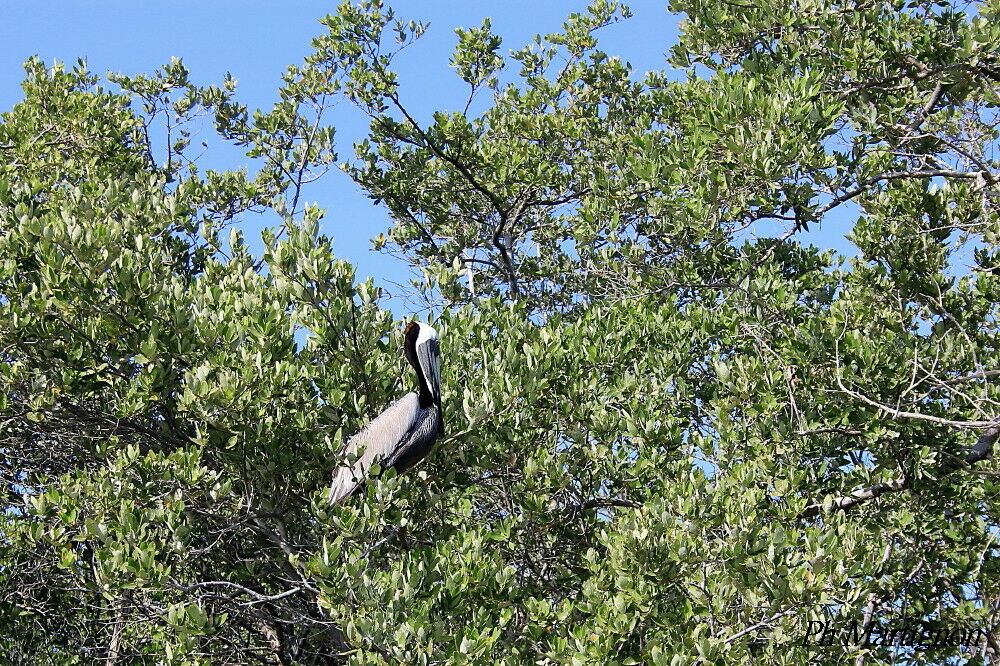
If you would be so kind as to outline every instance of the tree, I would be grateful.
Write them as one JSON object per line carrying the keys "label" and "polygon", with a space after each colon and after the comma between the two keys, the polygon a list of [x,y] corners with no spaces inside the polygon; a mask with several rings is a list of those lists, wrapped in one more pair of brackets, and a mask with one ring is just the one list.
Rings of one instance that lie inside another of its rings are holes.
{"label": "tree", "polygon": [[[399,21],[378,1],[340,5],[303,65],[291,68],[275,109],[252,115],[235,101],[232,86],[196,88],[179,62],[150,77],[116,78],[117,93],[95,89],[91,75],[29,64],[24,100],[0,123],[0,321],[4,471],[11,507],[3,519],[0,646],[18,659],[267,663],[772,663],[987,661],[997,653],[997,475],[992,457],[997,427],[997,117],[1000,41],[991,5],[808,2],[789,7],[718,1],[673,3],[687,18],[671,59],[684,78],[663,71],[637,78],[626,63],[597,50],[599,29],[629,12],[602,0],[506,59],[488,23],[459,33],[452,65],[471,88],[467,109],[419,125],[399,94],[391,61],[425,26]],[[321,499],[341,441],[399,392],[398,328],[318,232],[319,210],[300,205],[301,188],[334,159],[321,111],[333,96],[346,96],[371,117],[371,132],[346,170],[393,215],[393,227],[375,242],[423,269],[443,335],[446,438],[417,473],[373,479],[364,495],[331,509]],[[253,179],[241,171],[202,174],[187,161],[185,127],[201,114],[263,164]],[[283,222],[254,257],[235,228],[245,211],[275,209]],[[859,254],[849,259],[809,243],[811,231],[844,224]],[[163,166],[153,159],[155,118],[172,131]]]}

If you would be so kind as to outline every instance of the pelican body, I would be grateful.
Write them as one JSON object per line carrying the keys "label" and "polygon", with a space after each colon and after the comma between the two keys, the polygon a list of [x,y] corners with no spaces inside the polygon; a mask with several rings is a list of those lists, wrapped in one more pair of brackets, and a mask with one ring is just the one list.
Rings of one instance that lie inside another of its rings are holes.
{"label": "pelican body", "polygon": [[421,322],[409,322],[404,331],[404,352],[407,360],[417,373],[418,391],[408,393],[393,403],[347,442],[343,451],[346,461],[335,471],[328,498],[331,504],[339,503],[353,493],[363,481],[369,467],[374,463],[384,470],[393,467],[399,474],[421,461],[430,451],[434,443],[443,433],[440,387],[440,360],[437,334],[434,328]]}

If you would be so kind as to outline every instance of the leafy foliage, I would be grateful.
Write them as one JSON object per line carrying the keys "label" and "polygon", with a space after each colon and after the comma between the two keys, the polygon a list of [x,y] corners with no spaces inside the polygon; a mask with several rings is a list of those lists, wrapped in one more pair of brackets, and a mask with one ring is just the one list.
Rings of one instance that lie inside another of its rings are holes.
{"label": "leafy foliage", "polygon": [[[722,0],[673,3],[686,17],[670,70],[637,77],[627,64],[598,50],[599,29],[629,16],[627,8],[599,0],[551,34],[505,57],[488,23],[459,32],[452,65],[470,89],[466,108],[419,125],[400,96],[392,59],[426,29],[372,0],[340,5],[302,65],[289,68],[275,108],[251,113],[236,101],[233,84],[196,88],[178,60],[152,76],[114,77],[110,92],[86,71],[28,63],[24,99],[0,122],[0,466],[8,496],[0,543],[0,649],[22,662],[247,663],[639,663],[986,662],[996,655],[998,505],[993,449],[997,427],[997,124],[1000,36],[989,1],[972,12],[941,2],[752,4]],[[436,303],[442,336],[446,436],[417,472],[373,478],[365,494],[332,508],[322,499],[342,441],[385,406],[410,381],[399,355],[399,326],[319,232],[320,210],[301,203],[302,189],[335,159],[323,110],[342,95],[371,117],[371,133],[344,168],[393,215],[393,227],[374,242],[424,270],[423,294]],[[974,642],[905,646],[890,639],[817,645],[807,634],[820,621],[885,638],[901,622],[944,633],[984,627]],[[191,124],[206,119],[260,168],[201,173],[190,156]],[[271,209],[282,222],[253,254],[238,227],[247,214]],[[859,254],[848,259],[809,243],[831,225],[848,234]]]}

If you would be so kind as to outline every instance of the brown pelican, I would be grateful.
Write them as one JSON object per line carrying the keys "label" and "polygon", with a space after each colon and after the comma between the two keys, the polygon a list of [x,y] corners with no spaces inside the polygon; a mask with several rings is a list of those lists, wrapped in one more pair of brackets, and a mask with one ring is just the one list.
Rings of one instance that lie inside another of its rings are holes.
{"label": "brown pelican", "polygon": [[328,497],[331,504],[338,503],[353,493],[362,482],[370,465],[375,462],[383,470],[392,468],[401,473],[418,463],[429,453],[435,440],[443,434],[443,423],[441,409],[439,354],[437,334],[434,328],[421,322],[409,322],[404,331],[404,355],[416,372],[419,388],[418,393],[410,392],[393,403],[347,442],[342,453],[346,461],[335,471]]}

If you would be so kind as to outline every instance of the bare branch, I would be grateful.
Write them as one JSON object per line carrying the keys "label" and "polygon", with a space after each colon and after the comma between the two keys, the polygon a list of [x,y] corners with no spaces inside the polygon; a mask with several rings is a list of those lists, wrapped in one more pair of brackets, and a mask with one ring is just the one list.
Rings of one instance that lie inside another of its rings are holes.
{"label": "bare branch", "polygon": [[1000,376],[1000,370],[990,370],[986,371],[980,371],[967,375],[947,380],[941,381],[939,383],[946,386],[951,386],[977,379],[986,379]]}
{"label": "bare branch", "polygon": [[187,585],[174,584],[170,586],[183,591],[191,591],[203,588],[221,587],[235,589],[241,594],[245,594],[253,597],[255,601],[246,603],[241,605],[249,605],[261,603],[277,601],[293,595],[303,590],[303,587],[296,587],[274,595],[266,595],[239,584],[228,581],[205,581]]}
{"label": "bare branch", "polygon": [[[867,488],[857,490],[849,494],[835,498],[831,503],[831,508],[845,511],[855,506],[885,494],[902,491],[908,487],[908,481],[904,478],[899,478],[891,481],[876,484]],[[811,517],[820,513],[825,503],[816,503],[806,507],[798,516],[799,519]]]}
{"label": "bare branch", "polygon": [[839,363],[836,378],[838,386],[845,394],[866,404],[887,413],[893,420],[906,419],[920,420],[958,428],[971,429],[986,429],[995,427],[997,424],[996,420],[976,421],[959,421],[936,416],[903,410],[889,406],[871,399],[856,391],[849,389],[844,385],[839,372]]}
{"label": "bare branch", "polygon": [[631,500],[619,498],[596,498],[582,502],[581,509],[616,507],[625,508],[638,509],[643,507],[642,503]]}

